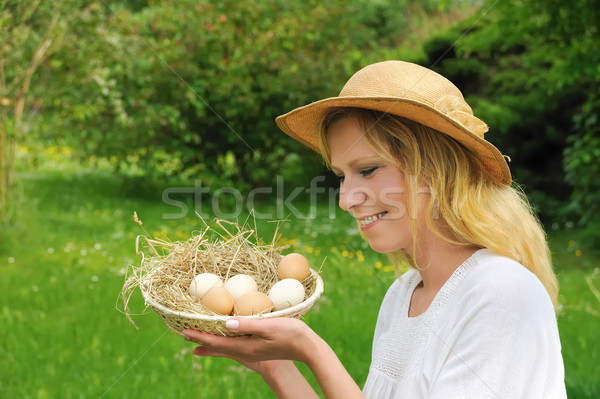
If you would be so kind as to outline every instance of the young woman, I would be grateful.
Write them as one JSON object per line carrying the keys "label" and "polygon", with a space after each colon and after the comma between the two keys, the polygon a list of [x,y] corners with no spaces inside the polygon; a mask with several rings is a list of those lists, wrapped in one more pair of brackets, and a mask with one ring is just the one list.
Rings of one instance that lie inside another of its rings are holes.
{"label": "young woman", "polygon": [[341,182],[339,206],[356,218],[359,229],[374,251],[388,254],[393,261],[406,260],[414,267],[395,281],[382,302],[375,331],[371,366],[366,384],[361,391],[326,342],[301,321],[294,319],[228,319],[227,327],[245,336],[228,339],[185,329],[183,336],[202,345],[194,350],[195,355],[229,357],[258,372],[280,398],[318,398],[292,361],[304,362],[313,373],[326,398],[565,398],[564,369],[554,308],[557,304],[557,284],[543,230],[522,193],[511,186],[511,176],[504,156],[483,137],[488,127],[474,115],[458,89],[448,80],[427,68],[401,61],[387,61],[368,66],[351,77],[338,97],[318,101],[277,118],[277,123],[284,132],[321,153]]}

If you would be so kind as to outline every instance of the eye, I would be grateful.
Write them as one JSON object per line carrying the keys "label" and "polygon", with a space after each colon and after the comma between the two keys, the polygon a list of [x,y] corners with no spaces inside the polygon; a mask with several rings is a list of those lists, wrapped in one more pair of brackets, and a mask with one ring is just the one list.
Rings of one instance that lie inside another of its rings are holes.
{"label": "eye", "polygon": [[364,177],[366,177],[370,175],[378,169],[380,168],[378,167],[368,167],[370,168],[362,169],[360,172],[360,174]]}
{"label": "eye", "polygon": [[343,183],[344,179],[344,175],[337,175],[337,179],[338,178],[340,184]]}

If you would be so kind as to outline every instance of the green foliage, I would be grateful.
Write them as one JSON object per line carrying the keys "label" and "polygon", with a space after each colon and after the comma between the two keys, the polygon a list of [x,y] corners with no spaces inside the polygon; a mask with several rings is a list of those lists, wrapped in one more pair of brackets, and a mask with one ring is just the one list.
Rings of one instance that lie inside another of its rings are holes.
{"label": "green foliage", "polygon": [[565,149],[564,158],[564,165],[566,172],[566,179],[573,188],[568,208],[574,215],[578,216],[580,225],[588,231],[588,239],[591,245],[599,246],[600,242],[600,235],[597,230],[600,225],[600,181],[598,177],[600,173],[600,128],[599,123],[600,111],[600,93],[593,93],[583,106],[580,112],[574,117],[575,125],[575,133],[567,139],[570,146]]}
{"label": "green foliage", "polygon": [[[205,185],[236,185],[240,188],[272,182],[290,153],[310,154],[308,150],[281,135],[274,122],[276,116],[297,106],[335,93],[349,72],[363,62],[360,50],[370,49],[371,33],[362,27],[358,19],[345,19],[340,16],[357,10],[341,1],[327,3],[270,1],[266,2],[219,2],[214,4],[191,1],[155,2],[135,13],[114,5],[101,35],[96,35],[99,26],[79,27],[81,37],[99,38],[91,47],[85,40],[77,42],[77,65],[93,58],[75,79],[87,77],[85,86],[69,85],[70,90],[55,103],[59,118],[69,123],[63,128],[75,131],[86,154],[98,157],[116,157],[119,172],[135,177],[142,175],[150,180],[176,183],[200,177]],[[69,68],[73,48],[61,54],[65,61],[57,67]],[[330,56],[344,52],[344,57]]]}
{"label": "green foliage", "polygon": [[[590,177],[599,163],[598,157],[589,146],[594,145],[597,132],[585,127],[584,121],[590,121],[597,116],[589,111],[597,108],[597,103],[593,103],[600,86],[600,52],[596,51],[600,44],[599,28],[600,12],[595,0],[580,0],[566,3],[557,1],[540,2],[532,0],[519,1],[487,2],[479,13],[457,25],[445,33],[434,36],[424,44],[429,63],[459,86],[467,96],[475,111],[491,127],[487,137],[512,159],[511,168],[518,182],[539,201],[536,206],[541,209],[544,218],[556,218],[569,213],[564,209],[556,211],[557,202],[569,200],[569,191],[574,190],[572,203],[583,209],[582,204],[598,203],[596,186]],[[577,166],[583,155],[580,150],[585,147],[591,167]],[[580,213],[584,220],[589,217]],[[567,158],[563,161],[563,151]]]}
{"label": "green foliage", "polygon": [[360,10],[359,15],[353,18],[360,18],[360,23],[367,29],[373,33],[376,40],[376,46],[380,46],[386,48],[393,48],[401,46],[406,43],[406,35],[414,34],[413,30],[416,26],[416,21],[421,22],[420,19],[429,14],[430,17],[434,12],[450,7],[445,1],[433,0],[420,1],[418,5],[408,0],[357,0],[355,10]]}
{"label": "green foliage", "polygon": [[[592,117],[600,80],[597,21],[600,13],[592,0],[538,2],[533,0],[488,2],[475,14],[479,2],[463,2],[461,7],[446,1],[409,2],[375,1],[287,2],[282,0],[206,2],[191,1],[41,2],[30,1],[17,3],[2,2],[1,33],[6,54],[5,81],[23,72],[25,62],[42,38],[45,24],[57,11],[61,12],[51,53],[34,76],[25,114],[26,147],[42,149],[48,145],[73,148],[82,161],[101,164],[108,161],[120,175],[128,176],[131,190],[140,191],[149,185],[188,185],[197,180],[214,189],[230,185],[243,191],[254,186],[273,185],[280,174],[300,186],[322,169],[317,155],[280,133],[273,120],[276,116],[311,101],[336,94],[348,76],[361,66],[387,58],[401,58],[433,66],[461,87],[477,114],[491,126],[488,138],[512,158],[511,167],[518,183],[525,186],[546,218],[556,218],[556,203],[570,201],[571,207],[560,214],[590,220],[581,211],[593,208],[595,190],[582,165],[575,170],[582,149],[588,149],[596,133],[581,130]],[[38,5],[30,16],[15,20],[25,5]],[[421,49],[414,41],[428,36]],[[1,94],[2,104],[12,101]]]}
{"label": "green foliage", "polygon": [[[258,185],[272,185],[278,174],[290,174],[295,184],[302,184],[322,168],[314,153],[282,134],[273,122],[276,116],[317,99],[335,95],[349,76],[364,65],[387,58],[417,58],[419,50],[399,48],[403,44],[413,39],[415,29],[429,31],[428,21],[445,18],[453,8],[444,1],[431,0],[418,5],[409,2],[371,1],[290,2],[281,0],[253,1],[122,1],[116,2],[91,2],[68,25],[68,46],[60,47],[36,75],[31,97],[36,111],[29,115],[34,131],[27,146],[39,143],[73,147],[83,161],[98,162],[109,160],[119,174],[129,176],[131,182],[145,182],[159,186],[185,184],[198,178],[206,186],[233,186],[242,190]],[[63,4],[63,10],[77,10],[77,1]],[[58,9],[56,3],[46,2],[44,7],[51,12]]]}

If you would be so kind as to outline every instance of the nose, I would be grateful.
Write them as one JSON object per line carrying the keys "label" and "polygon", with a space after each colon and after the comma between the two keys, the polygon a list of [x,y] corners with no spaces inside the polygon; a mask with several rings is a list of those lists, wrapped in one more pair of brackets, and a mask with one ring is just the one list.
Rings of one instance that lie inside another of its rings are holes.
{"label": "nose", "polygon": [[339,205],[342,210],[349,212],[354,206],[360,205],[366,202],[367,198],[366,188],[351,184],[353,183],[347,179],[340,185],[339,201]]}

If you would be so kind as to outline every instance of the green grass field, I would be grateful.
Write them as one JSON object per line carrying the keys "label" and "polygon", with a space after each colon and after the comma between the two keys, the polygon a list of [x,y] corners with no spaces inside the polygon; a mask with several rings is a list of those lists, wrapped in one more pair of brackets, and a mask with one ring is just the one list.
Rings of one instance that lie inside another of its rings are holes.
{"label": "green grass field", "polygon": [[[0,232],[0,397],[5,398],[259,398],[273,397],[261,378],[227,359],[199,359],[190,354],[193,345],[169,331],[160,318],[152,312],[134,318],[139,330],[135,329],[117,309],[119,295],[128,266],[139,261],[134,248],[135,236],[143,232],[132,220],[133,211],[137,212],[148,232],[178,240],[187,238],[200,225],[191,210],[185,219],[165,220],[162,215],[173,211],[162,202],[160,197],[142,200],[124,194],[118,183],[108,174],[46,172],[20,175],[19,224]],[[305,254],[315,266],[325,261],[321,273],[325,283],[325,294],[305,318],[306,322],[330,343],[357,382],[362,386],[368,371],[372,335],[380,301],[395,275],[386,257],[370,251],[355,230],[351,220],[337,211],[335,219],[329,219],[328,205],[317,208],[317,220],[289,220],[278,229],[283,241],[290,243],[291,249]],[[562,309],[559,316],[569,398],[595,398],[600,396],[600,304],[592,289],[600,289],[599,256],[578,245],[577,231],[558,229],[552,232],[551,246],[555,255],[561,286]],[[271,240],[276,224],[257,220],[258,233],[266,240]],[[138,291],[132,301],[132,309],[142,312],[143,304]],[[275,211],[272,204],[257,204],[257,210],[264,212]],[[305,213],[309,204],[295,205]]]}

